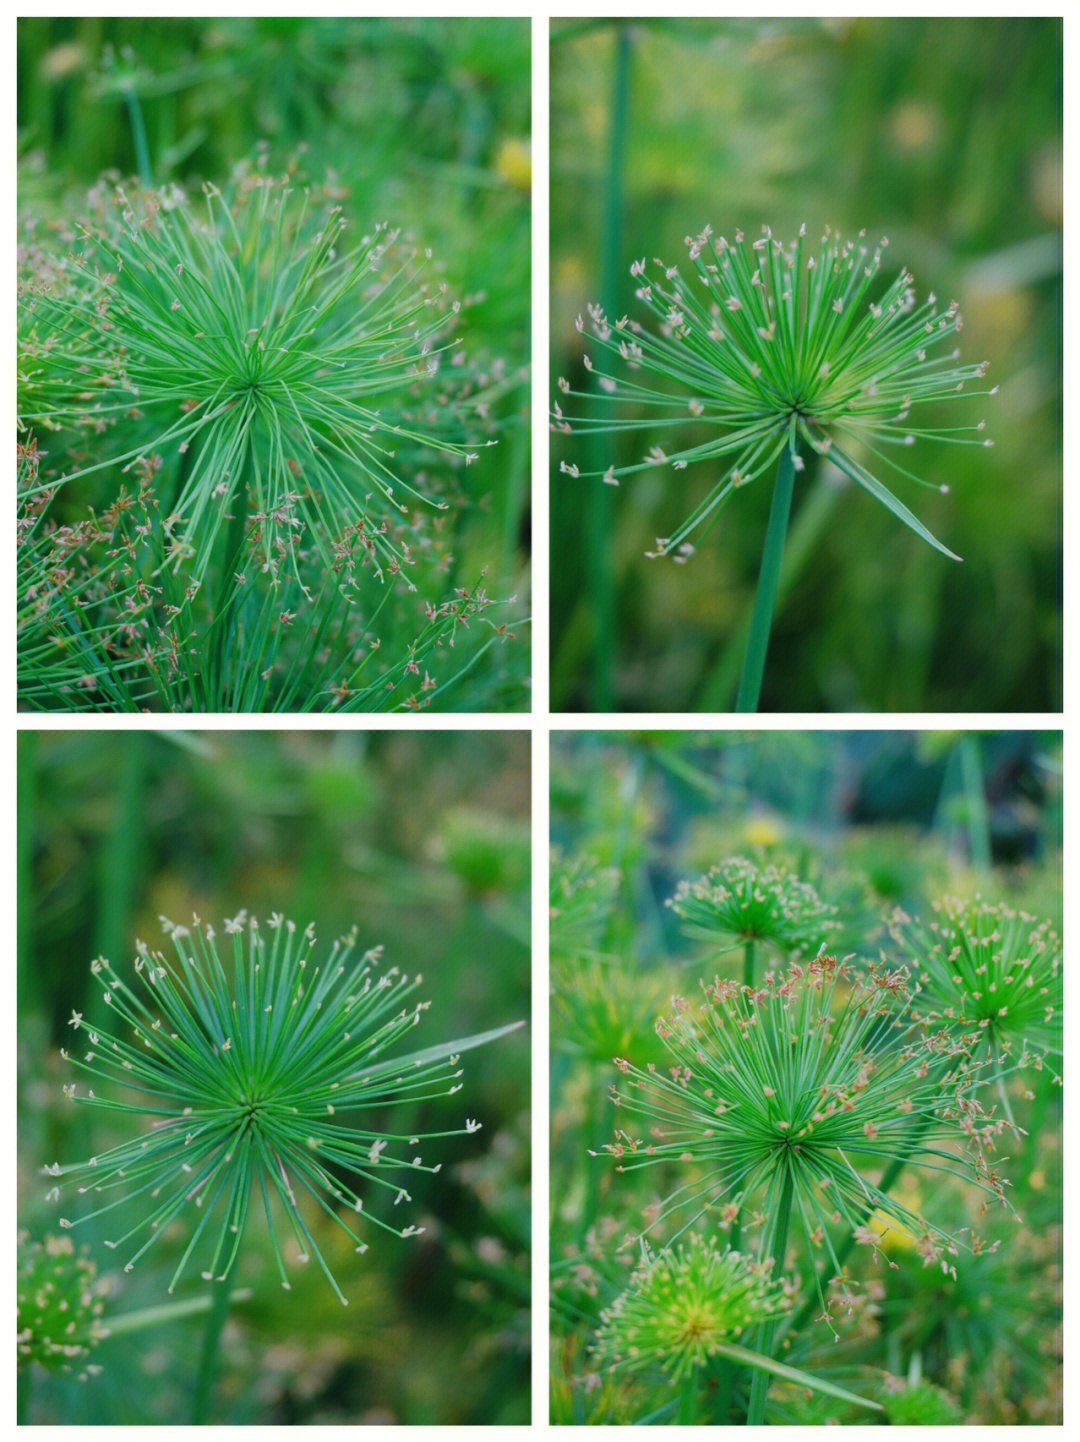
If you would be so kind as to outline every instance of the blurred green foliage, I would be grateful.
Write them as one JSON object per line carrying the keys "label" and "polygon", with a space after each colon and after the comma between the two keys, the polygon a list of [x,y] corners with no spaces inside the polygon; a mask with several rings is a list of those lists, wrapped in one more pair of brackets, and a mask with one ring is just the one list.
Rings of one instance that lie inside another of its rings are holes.
{"label": "blurred green foliage", "polygon": [[[673,993],[693,999],[701,976],[741,976],[743,949],[694,938],[666,902],[678,885],[733,855],[788,868],[837,907],[841,928],[829,951],[870,960],[893,955],[883,921],[897,907],[924,917],[937,897],[983,895],[1062,925],[1061,733],[752,732],[554,733],[551,765],[552,899],[551,1119],[552,1419],[564,1424],[672,1422],[677,1402],[674,1391],[598,1374],[590,1348],[601,1312],[625,1287],[651,1207],[682,1181],[653,1169],[619,1173],[602,1149],[619,1123],[608,1097],[616,1055],[666,1068],[671,1062],[653,1029]],[[960,1252],[956,1279],[925,1265],[910,1237],[888,1241],[889,1267],[857,1248],[849,1259],[855,1299],[836,1343],[826,1326],[809,1325],[786,1338],[782,1360],[884,1405],[897,1422],[910,1420],[922,1386],[929,1419],[954,1411],[965,1423],[1050,1423],[1060,1420],[1061,1306],[1061,1093],[1050,1064],[1015,1077],[1009,1091],[1026,1136],[1002,1150],[1001,1167],[1020,1221],[999,1209],[979,1216],[980,1199],[948,1177],[943,1214],[975,1228],[990,1246],[978,1256]],[[865,1422],[866,1412],[781,1384],[769,1393],[767,1421],[776,1424]],[[910,1172],[898,1179],[899,1196],[916,1208],[927,1179]],[[701,1389],[714,1423],[719,1371]],[[761,967],[782,962],[779,950],[762,947]]]}
{"label": "blurred green foliage", "polygon": [[[56,1228],[56,1207],[45,1205],[41,1165],[101,1148],[105,1124],[62,1098],[68,1070],[58,1057],[72,1009],[94,1016],[89,961],[103,953],[123,968],[138,938],[161,944],[160,915],[182,922],[193,912],[216,923],[245,906],[258,917],[280,910],[327,940],[357,922],[361,946],[384,944],[387,964],[422,974],[431,1005],[421,1029],[432,1044],[524,1018],[529,1014],[529,872],[517,846],[507,867],[485,866],[481,887],[463,840],[466,814],[474,831],[512,838],[528,834],[528,738],[509,733],[32,732],[23,731],[19,751],[19,1220],[36,1239]],[[412,1208],[428,1232],[410,1242],[375,1234],[368,1254],[358,1258],[329,1223],[317,1235],[351,1304],[343,1310],[315,1268],[290,1267],[292,1292],[280,1289],[265,1225],[253,1216],[236,1283],[255,1295],[235,1308],[226,1338],[216,1420],[237,1423],[525,1423],[529,1416],[529,1039],[525,1030],[468,1054],[454,1127],[475,1116],[483,1130],[448,1144],[439,1176],[416,1175]],[[170,1326],[109,1339],[97,1350],[103,1373],[85,1383],[34,1374],[29,1418],[34,1422],[169,1423],[186,1418],[204,1322],[193,1316]],[[164,1302],[177,1245],[165,1237],[126,1276],[91,1223],[85,1236],[108,1286],[107,1318]],[[393,1118],[399,1131],[439,1131],[448,1125],[446,1100],[411,1105]],[[204,1290],[195,1282],[178,1289],[178,1300]]]}
{"label": "blurred green foliage", "polygon": [[[341,187],[357,224],[388,223],[431,250],[440,276],[468,306],[462,341],[470,357],[504,362],[508,381],[491,412],[500,445],[468,473],[467,504],[454,522],[452,569],[439,577],[440,596],[481,581],[495,599],[519,598],[508,617],[516,642],[492,648],[451,703],[456,710],[526,710],[529,636],[523,627],[529,567],[530,33],[528,20],[424,18],[44,18],[21,19],[18,26],[19,202],[38,221],[82,214],[88,188],[107,170],[130,176],[148,165],[154,184],[223,182],[264,143],[275,166],[296,155],[307,176]],[[398,647],[402,652],[417,628],[411,618]]]}
{"label": "blurred green foliage", "polygon": [[[1061,21],[1053,18],[839,18],[831,19],[555,21],[552,30],[552,377],[586,380],[575,317],[598,300],[612,316],[637,315],[628,266],[638,256],[683,261],[685,236],[702,228],[755,235],[764,223],[786,240],[802,225],[889,238],[892,263],[912,270],[919,290],[958,300],[964,319],[962,358],[987,361],[1001,394],[981,404],[995,449],[925,445],[913,454],[918,475],[951,493],[899,492],[964,561],[949,566],[825,464],[809,466],[797,489],[761,710],[1057,711],[1061,703]],[[692,466],[673,487],[670,471],[643,471],[615,491],[557,474],[560,459],[582,461],[580,437],[557,435],[553,448],[552,704],[555,709],[657,711],[731,709],[765,531],[770,485],[749,486],[683,569],[644,557],[703,498],[717,476]],[[613,460],[636,463],[662,436],[646,430],[616,437]]]}

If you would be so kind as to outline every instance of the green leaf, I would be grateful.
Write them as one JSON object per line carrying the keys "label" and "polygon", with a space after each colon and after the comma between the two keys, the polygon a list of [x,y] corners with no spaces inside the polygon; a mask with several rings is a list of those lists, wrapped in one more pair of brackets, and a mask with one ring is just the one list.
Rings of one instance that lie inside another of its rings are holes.
{"label": "green leaf", "polygon": [[958,562],[962,559],[937,540],[933,535],[903,503],[890,492],[887,487],[857,463],[834,446],[829,454],[836,465],[884,505],[899,519],[923,539],[944,555]]}
{"label": "green leaf", "polygon": [[[109,1337],[140,1332],[159,1325],[170,1324],[184,1317],[206,1313],[210,1310],[214,1299],[210,1292],[180,1301],[167,1303],[109,1317],[104,1324]],[[250,1300],[254,1294],[251,1288],[233,1289],[229,1295],[230,1306]]]}
{"label": "green leaf", "polygon": [[884,1410],[879,1403],[859,1397],[832,1383],[772,1359],[734,1343],[724,1343],[717,1346],[718,1353],[732,1360],[769,1372],[782,1379],[833,1397],[851,1404],[878,1411]]}
{"label": "green leaf", "polygon": [[354,1081],[363,1078],[372,1078],[391,1073],[399,1073],[413,1066],[419,1066],[438,1061],[484,1045],[526,1025],[526,1021],[522,1020],[492,1030],[420,1050],[379,1063],[351,1074],[348,1079]]}

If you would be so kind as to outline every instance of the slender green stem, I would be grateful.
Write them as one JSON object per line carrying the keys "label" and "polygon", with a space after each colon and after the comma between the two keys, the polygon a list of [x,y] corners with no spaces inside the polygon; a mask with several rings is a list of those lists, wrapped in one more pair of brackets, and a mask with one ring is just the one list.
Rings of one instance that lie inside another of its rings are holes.
{"label": "slender green stem", "polygon": [[964,733],[960,740],[960,755],[971,860],[976,869],[984,872],[990,870],[992,859],[989,817],[984,786],[980,739],[976,733]]}
{"label": "slender green stem", "polygon": [[[746,939],[744,946],[743,971],[743,984],[752,988],[754,984],[755,958],[755,942],[751,939]],[[732,1249],[737,1251],[740,1241],[740,1221],[737,1215],[732,1223],[728,1240]]]}
{"label": "slender green stem", "polygon": [[1008,1097],[1004,1071],[1002,1063],[1002,1057],[999,1050],[994,1065],[996,1086],[1002,1105],[1005,1117],[1014,1134],[1019,1138],[1020,1134]]}
{"label": "slender green stem", "polygon": [[751,938],[745,941],[743,977],[744,985],[751,988],[754,986],[755,957],[755,944]]}
{"label": "slender green stem", "polygon": [[[146,827],[148,776],[151,749],[156,743],[150,734],[134,731],[125,736],[115,755],[115,762],[119,775],[111,824],[101,849],[98,873],[98,904],[94,930],[94,955],[111,956],[126,951],[131,939],[129,933],[143,876],[147,845]],[[87,1015],[98,1025],[106,1025],[110,1010],[96,987],[86,1004]]]}
{"label": "slender green stem", "polygon": [[785,446],[780,455],[754,603],[749,639],[737,696],[736,711],[740,713],[756,713],[760,697],[765,662],[779,582],[784,543],[791,506],[795,471],[791,447]]}
{"label": "slender green stem", "polygon": [[[232,501],[232,511],[228,527],[215,615],[215,621],[219,627],[216,650],[216,685],[210,677],[206,678],[208,686],[213,685],[215,695],[221,692],[224,684],[228,646],[234,628],[225,622],[226,613],[239,584],[236,578],[243,555],[243,548],[247,528],[249,504],[247,487],[242,480]],[[219,709],[215,703],[208,705],[208,709]]]}
{"label": "slender green stem", "polygon": [[17,1379],[17,1425],[27,1425],[29,1421],[30,1400],[31,1392],[31,1368],[27,1366],[18,1368]]}
{"label": "slender green stem", "polygon": [[[778,1211],[776,1217],[772,1245],[772,1254],[777,1272],[782,1271],[785,1258],[793,1195],[793,1175],[790,1167],[785,1167],[785,1176]],[[763,1421],[766,1396],[770,1380],[769,1374],[757,1368],[753,1377],[746,1425],[761,1425]],[[756,1351],[771,1359],[777,1324],[774,1319],[761,1325]]]}
{"label": "slender green stem", "polygon": [[[755,942],[751,939],[746,939],[744,946],[743,971],[743,981],[745,986],[752,988],[754,984],[755,964]],[[730,1247],[734,1250],[739,1249],[741,1229],[738,1214],[732,1222],[728,1240]]]}
{"label": "slender green stem", "polygon": [[144,186],[148,188],[152,187],[153,183],[146,132],[141,107],[137,96],[130,89],[126,94],[126,103],[131,123],[136,160],[140,178]]}
{"label": "slender green stem", "polygon": [[213,1281],[213,1302],[204,1333],[200,1364],[192,1405],[192,1423],[198,1425],[206,1423],[218,1369],[221,1337],[230,1311],[232,1274],[235,1269],[235,1259],[223,1281]]}
{"label": "slender green stem", "polygon": [[691,1425],[695,1417],[695,1406],[698,1388],[698,1377],[696,1372],[691,1368],[681,1387],[676,1423],[684,1425]]}
{"label": "slender green stem", "polygon": [[[613,582],[608,556],[611,531],[612,494],[610,487],[598,483],[589,489],[586,516],[587,583],[589,589],[593,626],[590,662],[590,703],[592,711],[612,710],[612,655],[615,639]],[[621,314],[622,271],[623,181],[627,133],[631,40],[629,25],[620,22],[614,35],[614,59],[607,168],[604,201],[602,296],[606,314],[613,317]],[[612,462],[614,441],[609,436],[598,437],[599,452],[594,461],[596,470],[605,471]]]}
{"label": "slender green stem", "polygon": [[24,1017],[39,1013],[42,992],[39,971],[34,964],[34,908],[32,903],[35,896],[33,870],[36,810],[38,791],[38,737],[34,731],[23,731],[17,738],[18,801],[17,812],[17,848],[18,904],[16,911],[19,1024],[21,1029]]}

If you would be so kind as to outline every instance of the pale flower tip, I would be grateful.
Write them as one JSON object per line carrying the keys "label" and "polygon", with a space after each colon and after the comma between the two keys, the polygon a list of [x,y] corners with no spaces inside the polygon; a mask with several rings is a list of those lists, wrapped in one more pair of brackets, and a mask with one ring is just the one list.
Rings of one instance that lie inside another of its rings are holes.
{"label": "pale flower tip", "polygon": [[938,489],[941,494],[945,495],[950,493],[950,488],[948,484],[941,484]]}

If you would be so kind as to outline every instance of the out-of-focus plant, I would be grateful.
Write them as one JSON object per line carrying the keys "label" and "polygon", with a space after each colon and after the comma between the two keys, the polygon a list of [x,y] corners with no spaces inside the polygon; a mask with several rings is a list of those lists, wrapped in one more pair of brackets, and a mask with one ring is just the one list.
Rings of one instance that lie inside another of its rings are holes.
{"label": "out-of-focus plant", "polygon": [[813,887],[785,869],[774,866],[759,867],[744,858],[733,858],[722,863],[699,880],[681,882],[669,904],[685,922],[691,935],[712,940],[728,938],[744,946],[743,982],[752,986],[755,975],[755,943],[764,943],[784,953],[813,951],[823,944],[839,929],[835,906],[822,901]]}

